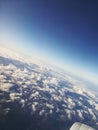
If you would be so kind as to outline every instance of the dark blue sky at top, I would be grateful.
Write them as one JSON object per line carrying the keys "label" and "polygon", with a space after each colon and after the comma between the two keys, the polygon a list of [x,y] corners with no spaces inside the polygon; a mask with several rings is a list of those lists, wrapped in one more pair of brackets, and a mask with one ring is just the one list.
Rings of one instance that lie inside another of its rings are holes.
{"label": "dark blue sky at top", "polygon": [[[0,14],[3,15],[3,14],[8,16],[8,18],[6,18],[10,24],[10,26],[12,26],[17,30],[21,30],[21,36],[25,38],[24,39],[28,41],[27,45],[25,42],[24,46],[29,46],[31,49],[34,46],[39,47],[44,56],[49,57],[50,55],[50,59],[55,60],[59,62],[66,63],[66,56],[71,66],[75,66],[90,71],[94,73],[98,73],[98,4],[97,0],[1,0],[3,1],[0,1],[1,10],[0,8],[1,13]],[[35,45],[34,45],[32,40],[37,41]]]}

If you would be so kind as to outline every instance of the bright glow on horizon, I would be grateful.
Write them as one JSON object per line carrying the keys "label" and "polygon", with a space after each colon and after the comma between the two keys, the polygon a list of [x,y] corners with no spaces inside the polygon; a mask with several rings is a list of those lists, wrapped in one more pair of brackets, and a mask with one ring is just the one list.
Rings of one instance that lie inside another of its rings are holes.
{"label": "bright glow on horizon", "polygon": [[[14,50],[19,51],[28,55],[33,55],[38,57],[49,63],[55,65],[53,66],[58,66],[60,68],[64,69],[66,72],[66,70],[80,77],[86,78],[87,80],[91,80],[89,81],[96,83],[94,84],[98,84],[97,77],[98,79],[97,74],[95,75],[89,72],[86,71],[88,70],[81,68],[79,69],[78,67],[73,64],[71,66],[71,62],[73,62],[72,60],[70,63],[70,58],[66,57],[65,60],[65,62],[62,62],[62,60],[54,56],[53,58],[50,52],[50,54],[47,54],[47,52],[43,52],[43,48],[42,50],[40,46],[39,48],[37,45],[41,44],[39,43],[36,45],[36,41],[33,40],[29,41],[24,41],[27,39],[22,36],[17,33],[19,32],[12,33],[13,31],[11,30],[14,30],[10,28],[10,31],[8,26],[8,29],[6,26],[8,25],[4,25],[3,24],[2,29],[0,32],[0,42],[1,46],[2,44],[9,48],[13,49]],[[34,47],[30,46],[33,42],[33,46]]]}
{"label": "bright glow on horizon", "polygon": [[[13,33],[12,34],[13,30],[10,26],[10,31],[8,25],[2,24],[3,25],[1,30],[0,33],[0,44],[7,47],[20,52],[24,53],[24,54],[36,56],[45,61],[51,64],[52,65],[56,66],[62,69],[69,71],[69,72],[74,74],[80,77],[85,78],[90,81],[96,83],[94,84],[98,84],[97,77],[98,79],[97,74],[95,75],[82,68],[76,68],[78,67],[72,64],[71,66],[71,62],[73,62],[72,60],[70,63],[70,58],[66,57],[65,60],[65,62],[61,62],[63,61],[59,59],[59,56],[58,58],[54,56],[53,58],[51,54],[43,53],[43,49],[41,49],[41,48],[37,46],[38,45],[41,43],[36,44],[36,41],[32,40],[30,41],[26,41],[26,38],[25,38],[19,34],[18,35],[18,31]],[[31,46],[30,48],[30,46],[33,42],[33,47]]]}
{"label": "bright glow on horizon", "polygon": [[[59,28],[54,28],[54,30],[58,30],[58,32],[61,31],[61,35],[62,35],[63,33],[65,39],[64,40],[60,40],[59,42],[60,36],[55,34],[58,33],[55,31],[53,37],[51,34],[53,31],[54,24],[51,23],[51,19],[48,24],[48,22],[49,18],[47,21],[47,24],[42,22],[44,22],[46,20],[43,15],[40,20],[39,16],[38,14],[37,19],[34,17],[32,15],[34,11],[32,12],[29,12],[29,8],[27,11],[29,16],[29,18],[23,14],[21,13],[21,5],[19,9],[20,13],[18,11],[13,9],[11,5],[11,8],[9,2],[8,4],[8,9],[5,7],[7,6],[6,3],[3,3],[2,8],[0,14],[0,45],[3,44],[9,48],[23,53],[29,55],[33,55],[38,57],[49,63],[59,67],[63,69],[73,73],[78,76],[91,81],[97,84],[98,84],[97,78],[98,80],[98,74],[97,76],[98,71],[96,63],[98,63],[98,62],[95,63],[95,67],[94,69],[94,64],[92,64],[95,60],[96,62],[96,57],[93,61],[93,57],[96,55],[91,55],[86,58],[91,57],[88,59],[87,60],[86,64],[84,59],[85,57],[85,55],[81,56],[83,52],[79,52],[80,48],[81,50],[81,46],[79,46],[79,44],[74,44],[75,40],[73,43],[73,46],[68,44],[70,44],[69,41],[66,45],[65,42],[67,42],[66,38],[67,36],[67,32],[71,32],[69,34],[69,39],[73,38],[70,36],[73,35],[77,40],[78,35],[75,36],[71,30],[69,30],[70,28],[63,30],[63,25],[62,23],[56,24],[59,25]],[[75,49],[76,50],[72,51],[72,47],[75,45]],[[68,23],[69,22],[65,23],[65,20],[64,22],[64,26],[65,24],[67,25]],[[52,16],[52,14],[49,15],[56,18],[57,16]],[[88,69],[89,63],[90,62],[91,64],[89,68]],[[14,7],[15,6],[17,10],[16,4],[12,6]],[[38,12],[33,15],[36,16],[37,13],[39,14],[39,12]],[[89,48],[88,43],[86,48]],[[25,16],[25,18],[20,18],[23,16]],[[46,31],[44,26],[46,24]],[[23,7],[23,10],[27,9]],[[49,25],[51,26],[47,27],[49,23]],[[64,37],[62,36],[61,36],[61,39]],[[38,21],[38,24],[35,22]],[[46,36],[49,37],[49,38],[46,38]],[[78,49],[77,45],[78,46],[80,47]],[[90,59],[90,58],[92,58],[91,62]],[[16,1],[17,5],[20,5],[17,3]],[[76,27],[74,31],[77,29]],[[79,57],[77,56],[79,53]],[[35,11],[37,11],[36,8]],[[51,11],[47,12],[50,13],[50,12]],[[64,16],[66,15],[64,14],[63,14]],[[61,16],[61,15],[59,16],[60,18]],[[45,32],[43,31],[44,29],[45,31]],[[93,52],[92,50],[91,54]],[[76,52],[76,54],[73,53]],[[29,20],[26,19],[28,18]],[[72,28],[73,30],[73,25]],[[52,43],[49,42],[51,42],[52,40]],[[77,43],[79,42],[78,40]],[[85,52],[86,54],[86,49]],[[53,46],[52,44],[53,42]]]}
{"label": "bright glow on horizon", "polygon": [[90,81],[96,85],[98,85],[97,75],[94,75],[90,73],[85,70],[78,70],[78,69],[71,66],[70,66],[68,62],[66,60],[66,64],[63,64],[55,60],[55,61],[51,58],[49,56],[49,58],[46,56],[42,56],[44,55],[39,54],[36,52],[37,53],[30,52],[29,47],[28,49],[24,47],[26,46],[22,46],[18,44],[18,46],[19,47],[14,47],[17,46],[17,44],[15,45],[14,43],[12,47],[11,45],[13,44],[8,44],[6,43],[5,45],[4,41],[2,45],[0,41],[0,46],[3,47],[7,47],[8,49],[12,49],[12,50],[20,53],[21,54],[22,53],[28,56],[32,56],[31,57],[33,56],[41,60],[46,62],[46,63],[54,66],[55,68],[55,66],[60,68],[68,72],[70,72],[70,74],[73,74],[77,76],[86,80]]}

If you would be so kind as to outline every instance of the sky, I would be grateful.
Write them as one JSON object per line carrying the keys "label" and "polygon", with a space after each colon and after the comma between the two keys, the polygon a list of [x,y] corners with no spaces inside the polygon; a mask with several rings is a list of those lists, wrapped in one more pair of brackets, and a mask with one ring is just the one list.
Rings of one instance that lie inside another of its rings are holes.
{"label": "sky", "polygon": [[0,0],[0,41],[1,43],[18,50],[23,51],[28,54],[33,55],[31,54],[37,55],[42,58],[66,70],[67,69],[80,76],[81,76],[98,83],[97,78],[98,80],[98,18],[97,13],[98,15],[98,10],[97,6],[98,4],[97,0]]}

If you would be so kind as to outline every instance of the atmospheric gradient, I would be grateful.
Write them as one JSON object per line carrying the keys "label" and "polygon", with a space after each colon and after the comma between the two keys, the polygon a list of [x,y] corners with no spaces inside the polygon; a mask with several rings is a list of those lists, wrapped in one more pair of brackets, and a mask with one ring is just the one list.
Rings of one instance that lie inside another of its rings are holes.
{"label": "atmospheric gradient", "polygon": [[0,130],[70,130],[71,126],[76,122],[79,122],[88,125],[97,130],[98,128],[98,35],[98,15],[97,0],[0,0]]}
{"label": "atmospheric gradient", "polygon": [[0,44],[4,44],[8,47],[24,52],[31,55],[36,55],[64,69],[69,70],[74,73],[85,78],[89,79],[89,80],[97,83],[98,73],[98,40],[97,36],[98,32],[97,20],[98,20],[97,14],[98,12],[97,5],[97,1],[88,0],[84,1],[85,0],[81,1],[74,0],[76,1],[54,0],[23,0],[19,1],[15,0],[16,1],[8,0],[1,0],[0,3]]}

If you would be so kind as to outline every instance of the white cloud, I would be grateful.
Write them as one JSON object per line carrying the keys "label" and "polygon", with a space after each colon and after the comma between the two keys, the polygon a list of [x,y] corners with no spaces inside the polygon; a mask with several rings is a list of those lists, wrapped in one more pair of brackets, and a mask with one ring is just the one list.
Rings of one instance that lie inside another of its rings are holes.
{"label": "white cloud", "polygon": [[52,84],[53,85],[57,86],[58,84],[58,82],[56,78],[52,77],[48,77],[47,79],[43,80],[43,84],[46,85]]}
{"label": "white cloud", "polygon": [[96,110],[98,111],[98,104],[95,103],[94,105]]}
{"label": "white cloud", "polygon": [[46,107],[48,107],[50,109],[54,109],[54,108],[53,104],[46,103]]}
{"label": "white cloud", "polygon": [[45,110],[41,110],[39,113],[40,117],[41,116],[45,113]]}
{"label": "white cloud", "polygon": [[78,114],[78,115],[82,120],[83,116],[83,112],[82,114],[81,110],[77,110]]}
{"label": "white cloud", "polygon": [[67,105],[63,104],[61,105],[65,108],[67,108]]}
{"label": "white cloud", "polygon": [[[86,114],[91,115],[91,116],[94,121],[98,119],[97,118],[98,115],[94,113],[98,113],[98,105],[96,101],[95,103],[95,99],[97,101],[98,99],[96,98],[94,93],[90,91],[81,84],[80,81],[73,79],[73,77],[69,76],[66,74],[60,75],[60,73],[50,72],[52,75],[53,76],[47,75],[49,74],[45,75],[47,73],[45,72],[49,70],[49,66],[46,70],[43,65],[41,68],[38,68],[38,67],[34,69],[30,64],[31,62],[28,61],[27,60],[30,71],[26,68],[21,69],[17,67],[12,64],[8,65],[9,66],[0,65],[0,90],[7,92],[9,92],[9,89],[15,84],[17,84],[18,85],[17,90],[19,90],[19,92],[17,93],[11,93],[10,91],[9,97],[10,95],[10,100],[5,100],[10,102],[18,99],[23,108],[25,106],[29,99],[30,102],[26,105],[29,106],[30,106],[32,110],[32,112],[36,112],[39,106],[41,106],[40,110],[39,115],[45,115],[52,114],[57,113],[55,114],[60,114],[60,119],[65,120],[66,114],[69,120],[70,119],[71,119],[73,115],[76,116],[77,114],[77,118],[85,119],[83,118],[83,114]],[[89,108],[88,107],[86,104],[84,106],[84,101],[83,96],[84,96],[87,103],[93,107]],[[64,81],[66,83],[62,85],[58,82],[62,82],[62,78]],[[30,96],[26,97],[23,99],[22,94],[26,95],[27,94]],[[17,61],[18,60],[22,61],[22,59],[22,58],[17,57]],[[68,85],[68,83],[70,83],[69,88],[67,87]],[[9,79],[8,81],[7,77],[8,75]],[[50,97],[46,96],[49,95]],[[25,62],[25,59],[24,61],[22,62]],[[36,72],[37,70],[38,72],[38,73]],[[72,93],[72,98],[71,96]],[[73,95],[76,94],[75,96]],[[82,111],[81,109],[82,106]],[[87,97],[87,101],[86,99]]]}
{"label": "white cloud", "polygon": [[59,103],[62,99],[63,98],[55,94],[52,94],[52,98],[56,101],[59,101]]}
{"label": "white cloud", "polygon": [[36,107],[35,104],[32,104],[32,111],[36,111]]}
{"label": "white cloud", "polygon": [[5,79],[6,79],[6,76],[4,75],[0,75],[0,82]]}
{"label": "white cloud", "polygon": [[11,100],[13,101],[19,99],[21,99],[19,98],[23,95],[20,93],[10,93],[10,95],[9,95]]}
{"label": "white cloud", "polygon": [[7,92],[9,91],[9,90],[13,85],[14,84],[8,83],[0,83],[0,90]]}
{"label": "white cloud", "polygon": [[71,110],[67,109],[65,109],[65,113],[66,112],[68,118],[71,119],[71,114],[72,116]]}
{"label": "white cloud", "polygon": [[35,97],[39,95],[39,92],[37,90],[36,92],[31,94],[30,99]]}
{"label": "white cloud", "polygon": [[75,103],[72,99],[73,98],[68,98],[67,100],[68,108],[72,109],[76,104]]}
{"label": "white cloud", "polygon": [[49,113],[52,114],[53,112],[51,109]]}
{"label": "white cloud", "polygon": [[96,117],[92,110],[93,109],[88,108],[88,111],[90,115],[91,115],[93,120],[96,120]]}
{"label": "white cloud", "polygon": [[25,100],[24,99],[20,99],[20,102],[23,108],[25,105]]}

